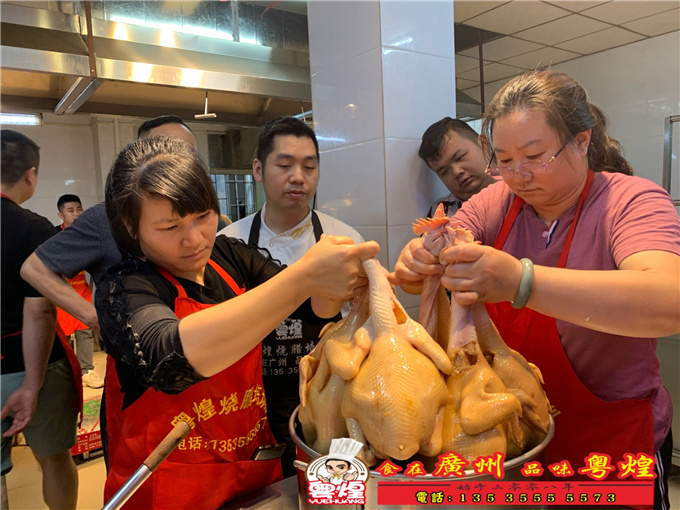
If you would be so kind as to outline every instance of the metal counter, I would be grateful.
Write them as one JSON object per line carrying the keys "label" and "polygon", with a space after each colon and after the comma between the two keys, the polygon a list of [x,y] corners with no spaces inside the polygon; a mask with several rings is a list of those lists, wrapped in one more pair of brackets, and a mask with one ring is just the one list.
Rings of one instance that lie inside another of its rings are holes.
{"label": "metal counter", "polygon": [[218,510],[299,510],[297,476],[293,476],[236,499],[220,507]]}

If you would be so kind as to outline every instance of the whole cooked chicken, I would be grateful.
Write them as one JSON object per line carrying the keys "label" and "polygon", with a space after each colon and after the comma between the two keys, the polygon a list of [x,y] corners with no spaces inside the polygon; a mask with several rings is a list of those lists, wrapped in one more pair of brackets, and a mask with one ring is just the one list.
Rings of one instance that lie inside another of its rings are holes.
{"label": "whole cooked chicken", "polygon": [[[379,458],[408,459],[417,454],[431,459],[445,452],[455,452],[470,461],[500,452],[510,459],[542,441],[548,429],[548,401],[543,391],[540,371],[504,343],[482,304],[463,306],[448,298],[441,282],[442,273],[426,277],[423,286],[419,323],[410,319],[397,299],[384,269],[375,258],[362,262],[369,280],[368,291],[354,299],[349,316],[324,330],[318,346],[300,362],[300,405],[299,416],[306,442],[318,453],[327,454],[332,439],[349,436],[365,445],[358,457],[371,467]],[[445,217],[440,206],[432,219],[417,221],[413,232],[424,236],[423,246],[437,257],[446,247],[474,241],[471,233],[454,220]]]}
{"label": "whole cooked chicken", "polygon": [[[369,281],[370,319],[354,336],[371,339],[370,349],[356,376],[347,383],[342,404],[342,413],[346,420],[350,437],[370,446],[370,451],[362,451],[363,459],[369,466],[377,462],[373,455],[382,458],[407,459],[419,452],[426,456],[437,455],[441,450],[444,410],[448,397],[443,375],[452,372],[451,363],[443,349],[435,342],[420,324],[410,319],[398,301],[386,277],[386,271],[375,258],[363,262]],[[328,361],[333,366],[335,361]]]}
{"label": "whole cooked chicken", "polygon": [[488,314],[485,305],[478,303],[471,307],[474,324],[478,334],[480,347],[489,361],[490,366],[506,387],[508,392],[516,396],[522,406],[522,415],[519,423],[520,427],[509,439],[507,457],[511,458],[539,444],[545,437],[548,431],[549,423],[549,403],[546,395],[542,387],[543,380],[541,372],[537,366],[529,362],[519,353],[510,348],[505,344]]}
{"label": "whole cooked chicken", "polygon": [[[328,325],[321,333],[322,338],[310,354],[302,358],[299,365],[300,375],[300,397],[301,403],[298,416],[306,442],[317,452],[324,454],[328,453],[332,439],[348,436],[345,419],[341,414],[341,405],[347,381],[355,376],[370,347],[370,340],[356,335],[357,330],[365,323],[369,316],[368,295],[365,291],[353,300],[349,314],[337,323]],[[334,360],[333,367],[329,363],[329,358]]]}
{"label": "whole cooked chicken", "polygon": [[[508,349],[499,337],[488,340],[490,319],[484,322],[481,314],[486,314],[483,305],[478,305],[476,315],[486,342],[477,339],[480,331],[476,326],[471,307],[459,305],[453,298],[449,304],[440,282],[441,275],[431,275],[424,280],[419,319],[437,333],[440,343],[444,343],[448,355],[455,370],[446,378],[450,400],[446,408],[443,432],[443,450],[455,451],[469,460],[496,452],[515,454],[516,445],[526,446],[526,431],[519,422],[524,410],[522,403],[533,406],[533,401],[523,392],[514,392],[506,388],[505,380],[496,373],[486,360],[484,346],[493,346],[494,352],[507,353]],[[420,220],[414,226],[415,234],[424,234],[423,246],[438,257],[444,248],[461,243],[473,242],[472,234],[445,216],[440,205],[433,218]],[[443,299],[449,307],[450,317],[445,317]],[[509,362],[504,362],[502,368],[509,372]],[[497,340],[504,346],[504,350],[499,346]]]}

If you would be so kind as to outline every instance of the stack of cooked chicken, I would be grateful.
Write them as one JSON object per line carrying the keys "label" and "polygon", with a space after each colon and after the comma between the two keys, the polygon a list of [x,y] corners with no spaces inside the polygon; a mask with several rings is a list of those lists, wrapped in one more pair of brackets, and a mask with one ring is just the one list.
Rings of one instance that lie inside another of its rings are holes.
{"label": "stack of cooked chicken", "polygon": [[[471,462],[478,457],[503,453],[510,459],[539,444],[547,434],[549,422],[549,405],[541,385],[542,377],[538,368],[504,343],[482,304],[463,306],[448,298],[438,276],[427,277],[423,284],[419,322],[412,320],[398,301],[384,269],[375,258],[363,262],[369,281],[368,291],[354,300],[348,316],[327,328],[315,349],[301,360],[299,418],[306,443],[321,455],[327,454],[333,438],[350,437],[366,445],[358,456],[370,467],[385,459],[435,458],[442,453],[454,452]],[[414,226],[415,234],[424,235],[423,245],[436,256],[447,246],[473,241],[473,235],[439,210],[432,219],[420,220]]]}

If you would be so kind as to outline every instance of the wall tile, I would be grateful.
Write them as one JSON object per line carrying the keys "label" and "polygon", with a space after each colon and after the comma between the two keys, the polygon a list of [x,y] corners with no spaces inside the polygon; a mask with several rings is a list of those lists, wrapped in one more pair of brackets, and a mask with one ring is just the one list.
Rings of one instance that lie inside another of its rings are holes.
{"label": "wall tile", "polygon": [[[454,52],[454,28],[451,22],[453,14],[453,2],[448,2],[380,1],[380,18],[382,45],[449,58],[453,58]],[[448,40],[450,44],[440,44]],[[437,36],[433,37],[434,32]]]}
{"label": "wall tile", "polygon": [[635,175],[648,179],[662,186],[663,160],[663,136],[656,136],[654,137],[649,137],[629,139],[620,139],[624,155],[632,166]]}
{"label": "wall tile", "polygon": [[442,112],[455,112],[455,67],[454,60],[428,55],[391,49],[383,47],[383,85],[385,138],[421,139],[422,134],[431,123],[442,117]]}
{"label": "wall tile", "polygon": [[[418,318],[419,311],[420,307],[418,306],[419,307],[414,307],[406,308],[406,311],[409,316],[410,317],[414,320],[417,320]],[[400,291],[398,291],[398,298],[400,295]]]}
{"label": "wall tile", "polygon": [[382,138],[383,134],[382,120],[383,112],[381,89],[380,50],[377,48],[373,50],[328,68],[314,75],[312,82],[312,98],[314,113],[314,126],[321,149],[329,149]]}
{"label": "wall tile", "polygon": [[408,294],[401,289],[402,288],[397,287],[397,297],[402,306],[406,309],[408,314],[412,319],[417,321],[420,307],[421,295],[416,295]]}
{"label": "wall tile", "polygon": [[[39,170],[39,180],[34,196],[21,205],[47,218],[56,225],[61,222],[57,214],[56,204],[59,197],[67,193],[78,194],[86,208],[99,202],[98,195],[92,128],[89,124],[53,125],[47,123],[42,126],[11,126],[11,128],[28,136],[40,146],[41,163]],[[45,115],[45,122],[51,121],[50,115]],[[77,140],[77,149],[73,148]]]}
{"label": "wall tile", "polygon": [[409,241],[415,237],[411,224],[406,225],[388,226],[388,236],[389,270],[392,271],[400,253]]}
{"label": "wall tile", "polygon": [[310,55],[310,70],[312,75],[322,70],[355,56],[359,55],[379,46],[380,42],[379,23],[379,2],[369,1],[357,1],[353,2],[339,1],[313,1],[307,3]]}
{"label": "wall tile", "polygon": [[621,142],[626,157],[632,164],[636,174],[661,184],[664,118],[680,112],[680,32],[674,32],[560,64],[554,67],[573,77],[586,89],[594,104],[601,108],[608,117],[610,134]]}
{"label": "wall tile", "polygon": [[317,209],[351,225],[374,226],[384,226],[386,222],[385,202],[384,149],[382,139],[321,152],[321,175],[317,195]]}
{"label": "wall tile", "polygon": [[412,223],[418,218],[425,216],[430,206],[435,199],[447,195],[448,191],[435,174],[416,154],[420,145],[420,140],[387,139],[385,144],[387,204],[387,217],[389,225],[408,225]]}

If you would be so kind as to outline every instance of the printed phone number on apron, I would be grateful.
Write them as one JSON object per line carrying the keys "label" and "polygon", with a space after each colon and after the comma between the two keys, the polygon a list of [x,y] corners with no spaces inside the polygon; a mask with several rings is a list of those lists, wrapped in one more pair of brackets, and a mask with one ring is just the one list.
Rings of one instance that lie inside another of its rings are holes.
{"label": "printed phone number on apron", "polygon": [[251,429],[247,435],[224,440],[204,440],[202,436],[190,437],[182,440],[178,446],[178,450],[195,450],[208,449],[216,450],[222,453],[231,452],[238,448],[242,448],[251,443],[262,429],[267,418],[265,417],[260,419],[256,425]]}

